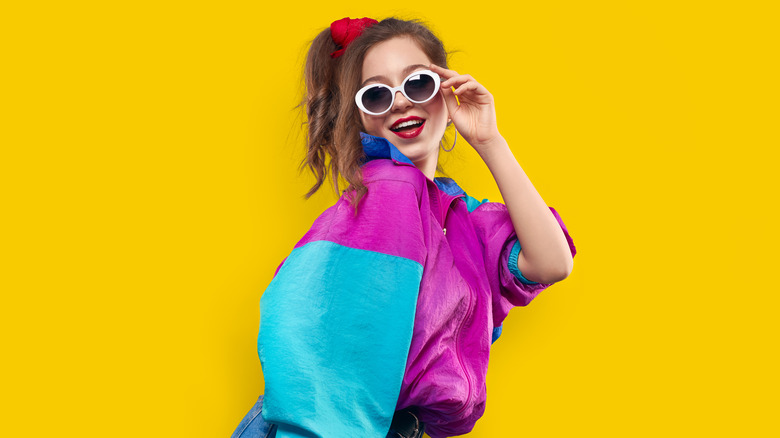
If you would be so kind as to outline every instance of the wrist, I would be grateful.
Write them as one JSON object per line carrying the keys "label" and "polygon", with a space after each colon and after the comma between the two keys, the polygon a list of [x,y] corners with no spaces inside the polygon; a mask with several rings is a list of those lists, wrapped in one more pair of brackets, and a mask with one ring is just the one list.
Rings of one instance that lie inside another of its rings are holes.
{"label": "wrist", "polygon": [[474,148],[483,160],[487,163],[496,159],[503,159],[503,158],[508,150],[511,154],[507,141],[499,134],[491,140],[474,147]]}

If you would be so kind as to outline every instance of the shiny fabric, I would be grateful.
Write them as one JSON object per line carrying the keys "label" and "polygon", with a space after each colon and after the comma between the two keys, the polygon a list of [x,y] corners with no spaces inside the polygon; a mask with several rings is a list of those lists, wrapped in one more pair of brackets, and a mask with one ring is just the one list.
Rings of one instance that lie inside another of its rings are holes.
{"label": "shiny fabric", "polygon": [[[279,425],[278,437],[386,436],[394,411],[413,407],[432,438],[466,434],[484,413],[486,398],[485,380],[491,343],[500,335],[501,325],[511,308],[526,305],[549,285],[534,283],[512,273],[509,260],[517,241],[509,215],[503,203],[475,202],[450,179],[429,180],[385,138],[362,135],[367,160],[362,169],[368,192],[361,202],[358,217],[344,196],[318,218],[282,265],[261,299],[261,322],[258,349],[265,377],[267,410],[262,411],[266,420]],[[550,208],[565,234],[573,256],[577,252],[557,212]],[[339,420],[338,412],[352,413]]]}

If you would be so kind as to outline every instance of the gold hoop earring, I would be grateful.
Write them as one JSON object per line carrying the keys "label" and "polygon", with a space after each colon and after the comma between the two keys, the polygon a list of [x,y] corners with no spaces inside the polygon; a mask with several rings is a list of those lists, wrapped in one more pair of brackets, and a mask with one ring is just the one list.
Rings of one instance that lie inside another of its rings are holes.
{"label": "gold hoop earring", "polygon": [[452,146],[448,149],[444,148],[443,143],[442,146],[442,150],[444,150],[446,152],[451,152],[454,148],[457,141],[457,130],[455,130],[455,137]]}

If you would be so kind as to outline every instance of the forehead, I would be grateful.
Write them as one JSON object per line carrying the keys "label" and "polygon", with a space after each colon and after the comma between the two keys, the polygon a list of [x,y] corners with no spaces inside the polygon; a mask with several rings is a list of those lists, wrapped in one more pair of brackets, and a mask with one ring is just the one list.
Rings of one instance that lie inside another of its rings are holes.
{"label": "forehead", "polygon": [[370,48],[366,53],[362,68],[362,76],[361,81],[365,81],[368,78],[376,76],[383,76],[395,82],[400,82],[403,78],[403,72],[406,67],[410,65],[418,64],[429,65],[431,61],[414,40],[406,36],[401,36],[390,39],[377,44]]}

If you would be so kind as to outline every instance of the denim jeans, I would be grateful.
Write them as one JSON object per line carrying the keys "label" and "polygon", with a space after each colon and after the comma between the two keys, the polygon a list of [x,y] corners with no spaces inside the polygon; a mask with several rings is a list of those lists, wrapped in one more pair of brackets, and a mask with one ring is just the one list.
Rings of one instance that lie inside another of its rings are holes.
{"label": "denim jeans", "polygon": [[273,424],[265,422],[261,415],[261,411],[263,399],[262,394],[247,414],[242,420],[230,438],[275,438],[277,426]]}
{"label": "denim jeans", "polygon": [[[262,417],[261,412],[263,400],[262,394],[247,414],[242,420],[230,438],[275,438],[277,426],[275,424],[267,423]],[[386,438],[419,438],[423,436],[424,427],[424,423],[419,423],[420,428],[418,433],[414,435],[406,435],[391,429]],[[416,416],[407,414],[401,417],[394,418],[394,422],[404,423],[408,417],[416,421]],[[399,429],[406,430],[412,425],[407,423],[405,424],[399,424]]]}

